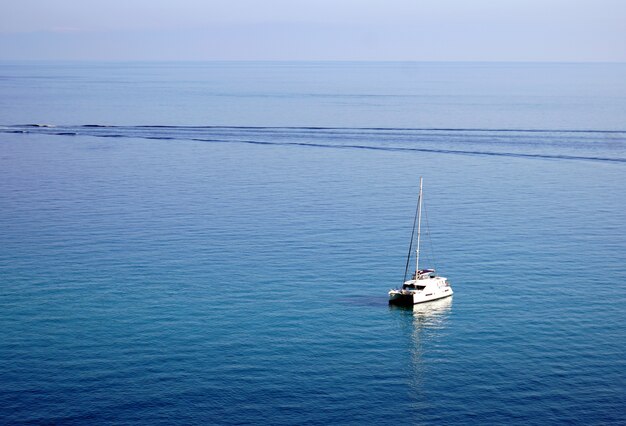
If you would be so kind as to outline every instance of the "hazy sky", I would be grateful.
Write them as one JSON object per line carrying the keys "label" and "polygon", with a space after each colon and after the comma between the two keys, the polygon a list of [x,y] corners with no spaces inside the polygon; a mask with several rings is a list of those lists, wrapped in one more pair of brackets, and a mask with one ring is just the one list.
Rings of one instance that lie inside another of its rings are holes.
{"label": "hazy sky", "polygon": [[171,0],[0,0],[0,59],[180,60],[427,60],[438,61],[626,61],[626,0]]}

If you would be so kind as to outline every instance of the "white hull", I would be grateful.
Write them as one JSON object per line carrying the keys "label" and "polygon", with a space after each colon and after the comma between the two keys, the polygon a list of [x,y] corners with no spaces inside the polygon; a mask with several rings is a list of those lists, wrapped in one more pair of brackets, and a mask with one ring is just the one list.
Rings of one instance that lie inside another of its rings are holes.
{"label": "white hull", "polygon": [[450,290],[450,291],[444,294],[435,294],[428,296],[424,296],[417,294],[398,294],[390,295],[389,303],[399,305],[413,305],[433,301],[452,296],[454,291]]}

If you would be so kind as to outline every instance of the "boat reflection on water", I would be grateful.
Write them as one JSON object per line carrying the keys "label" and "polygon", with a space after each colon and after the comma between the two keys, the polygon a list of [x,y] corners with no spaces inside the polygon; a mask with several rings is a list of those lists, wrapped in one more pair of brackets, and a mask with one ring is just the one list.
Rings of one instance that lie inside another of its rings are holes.
{"label": "boat reflection on water", "polygon": [[[398,318],[402,332],[406,334],[408,338],[406,342],[408,352],[403,369],[407,374],[408,381],[415,395],[422,395],[431,379],[439,368],[444,368],[449,361],[444,354],[446,345],[447,328],[452,307],[452,300],[454,295],[446,298],[406,307],[389,305],[389,309],[394,313],[400,314]],[[419,409],[426,409],[429,403],[418,398],[411,403]]]}

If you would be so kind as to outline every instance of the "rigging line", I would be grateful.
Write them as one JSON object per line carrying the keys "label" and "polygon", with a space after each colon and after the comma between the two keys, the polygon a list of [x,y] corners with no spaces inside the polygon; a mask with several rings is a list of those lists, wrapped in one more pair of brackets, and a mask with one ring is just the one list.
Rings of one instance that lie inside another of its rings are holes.
{"label": "rigging line", "polygon": [[425,200],[421,200],[424,204],[424,213],[427,230],[427,233],[430,245],[431,259],[433,266],[434,269],[437,270],[435,259],[436,257],[434,250],[434,246],[432,242],[431,234],[429,225],[428,216]]}
{"label": "rigging line", "polygon": [[414,239],[415,229],[416,224],[419,210],[420,201],[420,197],[418,195],[418,200],[415,213],[412,232],[411,237],[408,253],[406,263],[404,277],[402,284],[406,281],[410,260],[413,242]]}

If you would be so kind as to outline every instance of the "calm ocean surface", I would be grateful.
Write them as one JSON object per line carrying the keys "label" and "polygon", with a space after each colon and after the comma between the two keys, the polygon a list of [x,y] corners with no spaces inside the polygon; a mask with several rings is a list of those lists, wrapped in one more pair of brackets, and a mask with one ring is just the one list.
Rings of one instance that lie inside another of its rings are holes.
{"label": "calm ocean surface", "polygon": [[[626,64],[330,63],[3,63],[0,69],[0,423],[95,424],[626,424]],[[456,291],[452,298],[408,310],[387,306],[387,290],[401,283],[420,175],[424,177],[427,218],[426,263],[448,278]]]}

